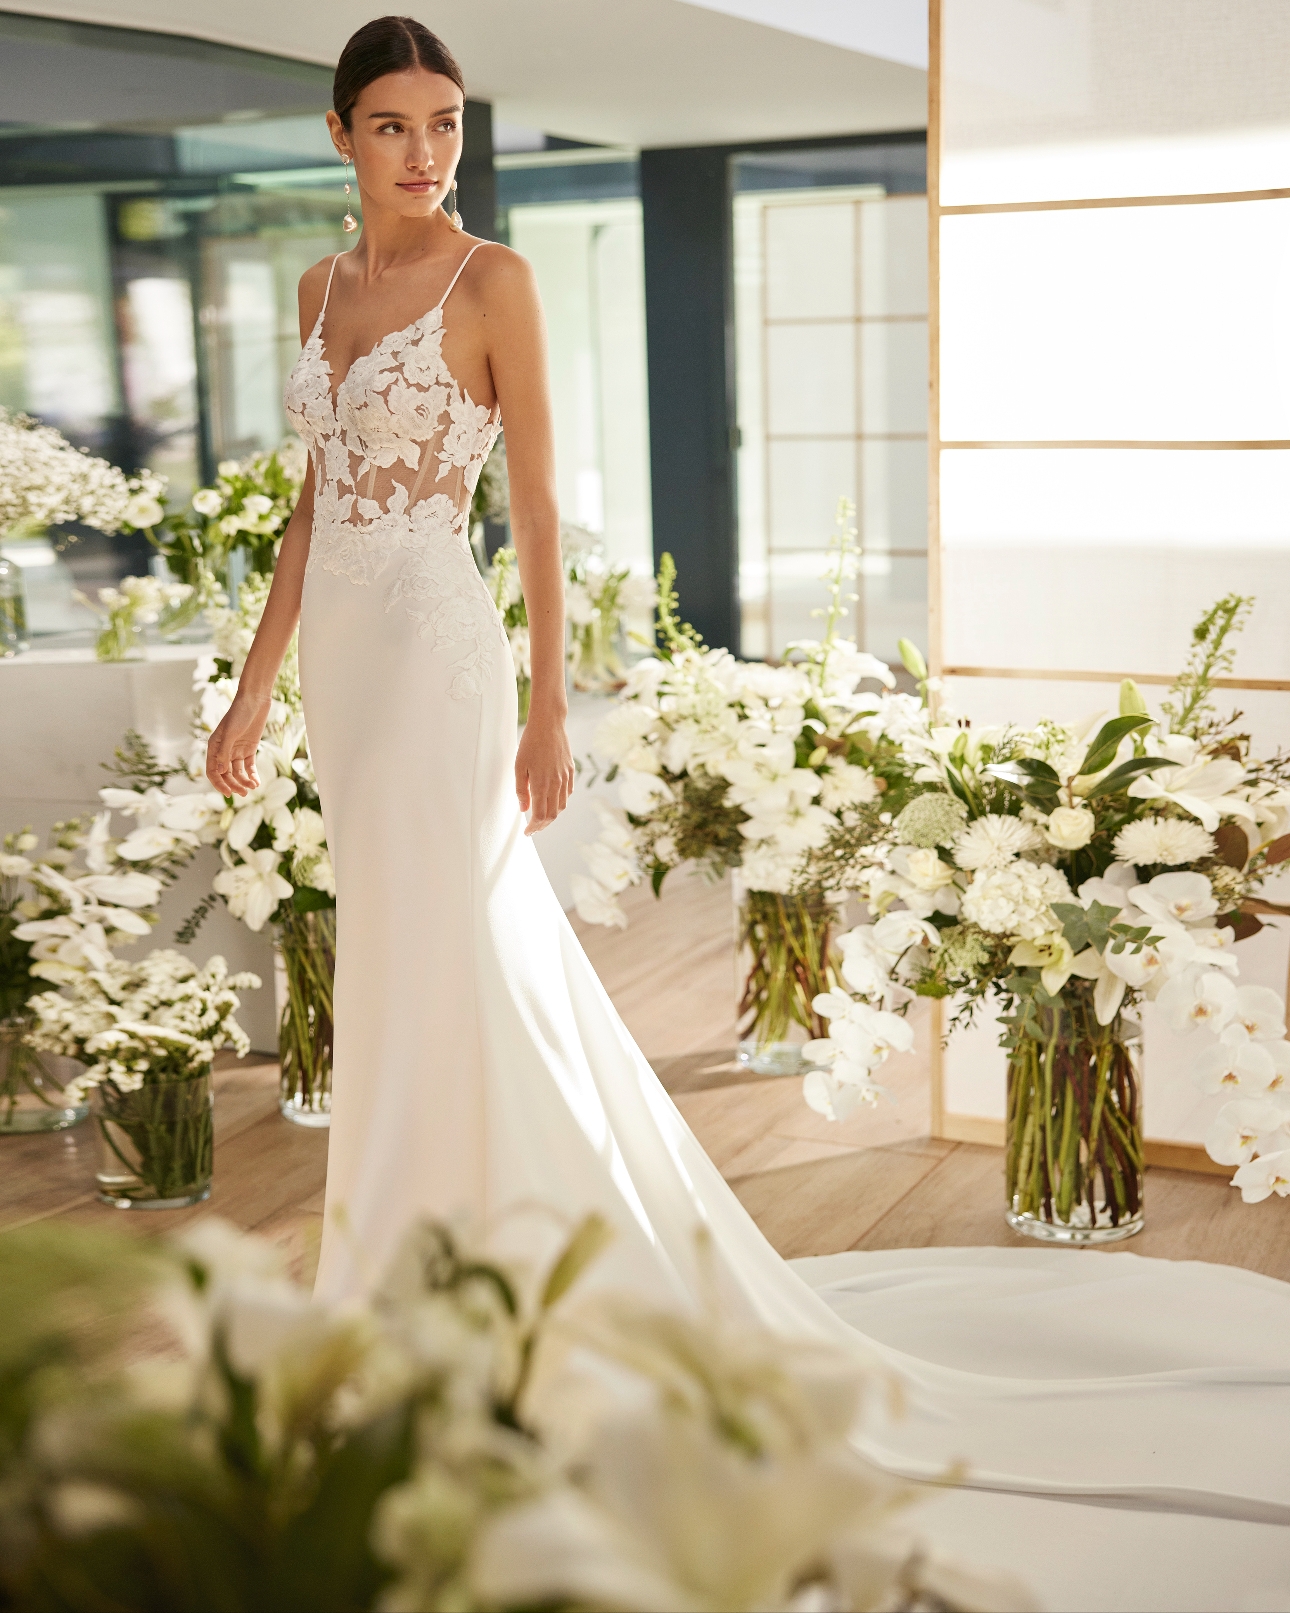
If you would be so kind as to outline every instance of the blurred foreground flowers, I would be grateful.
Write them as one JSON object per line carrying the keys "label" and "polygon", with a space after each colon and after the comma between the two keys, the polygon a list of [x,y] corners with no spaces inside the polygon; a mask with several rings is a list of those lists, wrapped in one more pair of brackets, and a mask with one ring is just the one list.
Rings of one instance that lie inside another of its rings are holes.
{"label": "blurred foreground flowers", "polygon": [[610,1236],[597,1216],[580,1224],[553,1259],[503,1263],[467,1246],[449,1226],[416,1226],[368,1306],[328,1312],[288,1279],[279,1250],[210,1218],[165,1249],[70,1227],[37,1226],[0,1235],[0,1606],[17,1610],[282,1610],[667,1609],[1019,1609],[1031,1605],[1015,1582],[936,1557],[897,1524],[918,1494],[862,1462],[845,1439],[879,1383],[841,1351],[792,1344],[748,1325],[671,1312],[613,1294],[570,1293]]}

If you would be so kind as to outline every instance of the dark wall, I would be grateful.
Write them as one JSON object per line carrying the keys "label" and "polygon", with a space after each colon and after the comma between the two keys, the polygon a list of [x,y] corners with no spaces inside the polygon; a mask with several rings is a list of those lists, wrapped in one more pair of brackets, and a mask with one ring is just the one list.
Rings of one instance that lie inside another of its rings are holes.
{"label": "dark wall", "polygon": [[458,206],[465,230],[473,235],[490,240],[500,239],[496,225],[497,208],[491,103],[466,99],[463,123],[464,147],[457,173],[458,187]]}
{"label": "dark wall", "polygon": [[728,329],[732,315],[729,166],[726,148],[700,147],[642,151],[639,162],[644,244],[654,560],[669,551],[677,562],[681,611],[710,644],[738,650],[736,517],[733,424],[733,348]]}

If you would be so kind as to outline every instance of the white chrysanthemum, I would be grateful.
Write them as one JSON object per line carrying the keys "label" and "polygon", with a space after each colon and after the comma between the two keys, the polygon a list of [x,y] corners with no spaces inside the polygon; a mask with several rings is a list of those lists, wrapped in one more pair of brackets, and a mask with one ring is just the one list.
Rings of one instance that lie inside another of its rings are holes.
{"label": "white chrysanthemum", "polygon": [[1212,835],[1197,823],[1180,819],[1148,817],[1128,824],[1117,835],[1114,845],[1116,855],[1121,861],[1139,866],[1161,865],[1173,867],[1196,862],[1213,854],[1215,847]]}
{"label": "white chrysanthemum", "polygon": [[820,804],[828,811],[835,812],[849,806],[872,802],[879,795],[878,780],[867,769],[843,762],[832,762],[821,778]]}
{"label": "white chrysanthemum", "polygon": [[953,842],[953,855],[959,867],[970,870],[996,870],[1004,867],[1024,852],[1038,848],[1043,842],[1034,826],[1015,817],[997,814],[988,814],[972,822],[956,836]]}
{"label": "white chrysanthemum", "polygon": [[1017,860],[1002,868],[986,869],[979,872],[962,898],[961,917],[988,932],[1032,939],[1060,927],[1051,911],[1052,902],[1072,900],[1072,894],[1064,876],[1051,865]]}

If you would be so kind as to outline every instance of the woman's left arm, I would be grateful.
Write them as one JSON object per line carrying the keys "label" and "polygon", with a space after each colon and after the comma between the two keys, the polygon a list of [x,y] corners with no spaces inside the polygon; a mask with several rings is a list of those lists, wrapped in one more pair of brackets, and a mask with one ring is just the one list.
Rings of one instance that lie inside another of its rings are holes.
{"label": "woman's left arm", "polygon": [[564,586],[544,315],[531,265],[519,255],[504,249],[490,253],[484,292],[488,360],[504,423],[510,488],[511,528],[529,620],[532,685],[529,715],[516,755],[516,788],[521,808],[529,813],[528,835],[548,826],[566,806],[575,784],[573,762],[566,729]]}

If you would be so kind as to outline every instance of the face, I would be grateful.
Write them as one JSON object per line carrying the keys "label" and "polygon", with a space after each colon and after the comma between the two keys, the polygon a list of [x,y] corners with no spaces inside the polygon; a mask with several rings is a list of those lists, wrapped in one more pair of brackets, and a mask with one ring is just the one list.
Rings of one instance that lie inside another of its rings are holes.
{"label": "face", "polygon": [[455,83],[448,78],[419,68],[378,78],[364,88],[350,113],[348,130],[333,111],[326,116],[338,153],[350,156],[364,207],[384,208],[406,218],[429,218],[440,206],[451,187],[462,150],[463,95]]}

